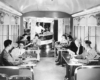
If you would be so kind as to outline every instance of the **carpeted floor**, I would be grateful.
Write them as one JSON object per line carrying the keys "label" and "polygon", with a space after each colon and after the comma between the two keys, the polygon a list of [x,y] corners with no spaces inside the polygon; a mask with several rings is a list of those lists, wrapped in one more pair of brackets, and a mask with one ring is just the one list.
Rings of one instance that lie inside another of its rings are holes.
{"label": "carpeted floor", "polygon": [[55,58],[53,57],[43,57],[45,58],[41,58],[40,62],[35,66],[37,67],[34,67],[34,80],[64,80],[65,72],[66,72],[65,69],[66,71],[65,67],[59,66],[58,67],[55,63]]}

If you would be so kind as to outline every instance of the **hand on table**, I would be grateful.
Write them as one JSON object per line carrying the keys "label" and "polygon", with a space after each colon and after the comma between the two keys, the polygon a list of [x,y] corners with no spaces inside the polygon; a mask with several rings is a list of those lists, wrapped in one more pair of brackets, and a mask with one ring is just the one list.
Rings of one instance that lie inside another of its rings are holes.
{"label": "hand on table", "polygon": [[73,58],[70,60],[77,62],[80,60]]}
{"label": "hand on table", "polygon": [[35,58],[28,57],[24,60],[22,61],[24,62],[34,61],[38,60]]}
{"label": "hand on table", "polygon": [[76,56],[78,55],[73,55],[73,58],[76,59]]}

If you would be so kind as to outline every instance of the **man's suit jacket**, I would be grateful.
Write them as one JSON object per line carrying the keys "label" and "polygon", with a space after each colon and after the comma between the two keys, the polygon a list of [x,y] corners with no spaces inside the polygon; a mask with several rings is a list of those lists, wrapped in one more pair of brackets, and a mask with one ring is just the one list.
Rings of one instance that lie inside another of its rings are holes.
{"label": "man's suit jacket", "polygon": [[79,54],[78,52],[79,55],[83,53],[83,46],[81,44],[79,48]]}
{"label": "man's suit jacket", "polygon": [[64,46],[64,48],[69,49],[74,52],[75,52],[76,55],[76,53],[78,48],[76,46],[73,40],[72,42],[71,40],[70,45],[66,46]]}
{"label": "man's suit jacket", "polygon": [[4,49],[1,54],[1,59],[4,66],[13,66],[14,60],[11,54],[9,53]]}

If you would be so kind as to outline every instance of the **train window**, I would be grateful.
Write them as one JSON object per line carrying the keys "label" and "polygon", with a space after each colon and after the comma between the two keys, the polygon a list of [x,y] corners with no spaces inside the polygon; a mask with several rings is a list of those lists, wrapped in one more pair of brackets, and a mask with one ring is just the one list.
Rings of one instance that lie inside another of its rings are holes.
{"label": "train window", "polygon": [[10,25],[12,26],[6,25],[0,25],[0,52],[3,50],[4,46],[3,47],[3,42],[7,39],[9,39],[13,41],[14,42],[16,42],[17,39],[19,34],[19,25]]}
{"label": "train window", "polygon": [[88,34],[89,34],[88,38],[92,43],[91,47],[92,46],[94,49],[95,47],[95,43],[96,45],[95,41],[96,37],[96,33],[95,30],[96,32],[95,28],[97,27],[93,26],[92,27],[90,26],[88,27],[89,31]]}
{"label": "train window", "polygon": [[97,50],[97,52],[99,52],[100,54],[100,27],[98,26],[87,26],[89,27],[83,26],[74,26],[74,37],[80,39],[82,41],[87,40],[87,39],[91,41],[92,42],[91,47]]}
{"label": "train window", "polygon": [[69,34],[70,32],[70,26],[69,25],[65,25],[65,33]]}
{"label": "train window", "polygon": [[100,53],[100,27],[96,27],[95,31],[96,29],[96,42],[95,40],[96,44],[96,48],[99,53]]}
{"label": "train window", "polygon": [[45,31],[50,31],[50,25],[52,24],[48,23],[45,23],[44,27],[45,29]]}

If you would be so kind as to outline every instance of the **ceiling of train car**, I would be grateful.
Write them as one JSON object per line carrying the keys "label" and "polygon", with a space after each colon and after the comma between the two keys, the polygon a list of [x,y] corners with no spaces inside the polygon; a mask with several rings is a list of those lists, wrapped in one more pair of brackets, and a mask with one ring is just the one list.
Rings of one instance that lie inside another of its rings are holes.
{"label": "ceiling of train car", "polygon": [[65,12],[71,14],[84,10],[92,7],[98,6],[100,4],[100,0],[0,0],[1,1],[8,5],[8,6],[12,7],[17,10],[23,13],[29,12],[32,11],[58,11]]}

